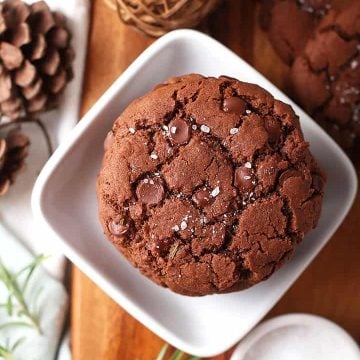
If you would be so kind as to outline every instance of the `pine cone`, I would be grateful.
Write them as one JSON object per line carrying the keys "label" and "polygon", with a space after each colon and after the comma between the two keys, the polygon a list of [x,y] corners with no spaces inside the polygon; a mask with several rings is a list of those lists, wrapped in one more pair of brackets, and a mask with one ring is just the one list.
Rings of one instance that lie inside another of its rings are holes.
{"label": "pine cone", "polygon": [[5,0],[0,5],[0,113],[14,120],[48,110],[57,106],[60,97],[66,85],[73,78],[72,65],[74,57],[74,51],[70,44],[70,33],[65,24],[65,17],[57,12],[52,12],[43,0],[29,5],[20,0]]}
{"label": "pine cone", "polygon": [[12,183],[13,184],[19,171],[23,169],[25,165],[25,159],[28,154],[29,143],[30,145],[29,139],[23,134],[17,131],[12,131],[5,137],[0,137],[0,196],[4,195],[7,191]]}

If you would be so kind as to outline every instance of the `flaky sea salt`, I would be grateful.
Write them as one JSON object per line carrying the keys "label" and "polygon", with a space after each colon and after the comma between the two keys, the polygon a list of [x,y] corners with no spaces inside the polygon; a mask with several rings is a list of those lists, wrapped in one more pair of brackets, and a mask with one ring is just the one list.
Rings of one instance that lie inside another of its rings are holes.
{"label": "flaky sea salt", "polygon": [[251,110],[247,109],[245,112],[247,113],[245,114],[251,114]]}
{"label": "flaky sea salt", "polygon": [[150,158],[155,160],[158,159],[158,155],[156,153],[152,153],[150,156]]}
{"label": "flaky sea salt", "polygon": [[232,135],[236,135],[234,134],[238,133],[239,129],[237,128],[231,128],[230,131],[231,136]]}
{"label": "flaky sea salt", "polygon": [[128,129],[131,134],[134,134],[136,132],[135,128],[130,128]]}
{"label": "flaky sea salt", "polygon": [[246,168],[251,169],[252,168],[252,164],[250,162],[246,162],[244,165]]}
{"label": "flaky sea salt", "polygon": [[205,125],[201,125],[200,130],[205,133],[209,133],[210,132],[210,128],[209,127]]}
{"label": "flaky sea salt", "polygon": [[197,130],[197,125],[193,124],[192,127],[193,130]]}
{"label": "flaky sea salt", "polygon": [[357,60],[353,60],[350,65],[351,67],[351,69],[355,69],[358,65],[358,61]]}
{"label": "flaky sea salt", "polygon": [[174,134],[175,134],[177,130],[176,126],[172,126],[170,130],[171,133]]}
{"label": "flaky sea salt", "polygon": [[166,125],[164,125],[162,126],[163,130],[168,131],[168,126]]}
{"label": "flaky sea salt", "polygon": [[212,198],[213,197],[216,197],[220,192],[220,188],[218,187],[219,186],[215,187],[211,193]]}
{"label": "flaky sea salt", "polygon": [[173,231],[178,232],[180,229],[178,225],[174,225],[172,228]]}
{"label": "flaky sea salt", "polygon": [[187,224],[186,221],[182,221],[180,225],[181,230],[185,230],[187,228]]}

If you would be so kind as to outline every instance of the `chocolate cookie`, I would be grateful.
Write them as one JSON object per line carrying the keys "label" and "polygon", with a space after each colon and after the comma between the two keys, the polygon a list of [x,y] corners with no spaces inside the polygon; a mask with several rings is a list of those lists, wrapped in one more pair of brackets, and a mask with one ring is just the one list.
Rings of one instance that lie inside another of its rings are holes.
{"label": "chocolate cookie", "polygon": [[291,82],[295,98],[325,129],[329,131],[344,149],[356,149],[354,156],[358,157],[360,129],[360,1],[354,1],[351,6],[340,12],[331,11],[321,22],[318,27],[314,38],[310,39],[302,54],[296,58],[291,70]]}
{"label": "chocolate cookie", "polygon": [[116,121],[105,142],[105,154],[97,185],[100,220],[106,235],[128,260],[152,280],[179,293],[193,296],[234,291],[246,288],[266,279],[288,259],[296,246],[310,230],[316,226],[320,213],[323,195],[324,178],[303,138],[297,117],[290,106],[276,100],[262,88],[227,77],[207,78],[197,75],[188,75],[171,80],[131,103]]}
{"label": "chocolate cookie", "polygon": [[318,22],[327,14],[330,9],[344,6],[350,0],[262,0],[262,5],[260,13],[260,23],[263,29],[267,31],[270,40],[275,50],[285,63],[291,64],[296,56],[302,51],[307,41],[311,36]]}

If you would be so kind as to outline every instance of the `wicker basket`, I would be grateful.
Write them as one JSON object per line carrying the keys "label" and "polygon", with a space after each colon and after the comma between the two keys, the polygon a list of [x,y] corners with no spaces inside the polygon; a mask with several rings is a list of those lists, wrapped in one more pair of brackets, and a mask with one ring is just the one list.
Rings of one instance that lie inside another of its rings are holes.
{"label": "wicker basket", "polygon": [[118,12],[120,18],[127,24],[132,25],[143,32],[154,37],[158,37],[169,31],[180,28],[185,28],[194,27],[220,3],[220,0],[105,0],[112,9]]}

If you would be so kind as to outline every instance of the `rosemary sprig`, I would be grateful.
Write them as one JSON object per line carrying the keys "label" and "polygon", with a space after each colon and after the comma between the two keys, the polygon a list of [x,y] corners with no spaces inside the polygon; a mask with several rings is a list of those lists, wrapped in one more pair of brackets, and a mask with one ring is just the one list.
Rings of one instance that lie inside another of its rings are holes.
{"label": "rosemary sprig", "polygon": [[[5,304],[1,304],[2,307],[5,307],[8,315],[13,317],[15,307],[18,307],[17,316],[26,318],[28,322],[16,321],[0,324],[0,329],[11,326],[30,326],[36,329],[40,336],[42,333],[38,317],[37,315],[31,312],[29,306],[26,301],[25,294],[30,280],[35,270],[47,258],[44,256],[39,254],[33,261],[18,272],[13,274],[9,271],[0,259],[0,281],[4,283],[8,291],[7,300]],[[19,282],[19,277],[26,274],[25,279],[21,285]]]}
{"label": "rosemary sprig", "polygon": [[164,344],[155,360],[164,360],[165,358],[166,353],[169,347],[169,345],[168,344]]}
{"label": "rosemary sprig", "polygon": [[[185,360],[184,355],[186,354],[180,350],[176,349],[171,355],[168,359],[169,360]],[[165,344],[160,351],[158,355],[155,360],[165,360],[166,358],[166,354],[169,348],[169,344]],[[202,360],[198,357],[194,356],[190,356],[185,359],[190,360]]]}
{"label": "rosemary sprig", "polygon": [[176,243],[174,247],[171,250],[169,256],[170,259],[174,259],[178,250],[179,246],[179,243]]}
{"label": "rosemary sprig", "polygon": [[8,344],[4,345],[0,345],[0,359],[9,360],[14,360],[14,356],[13,354],[16,349],[25,339],[26,338],[20,338],[11,346]]}

